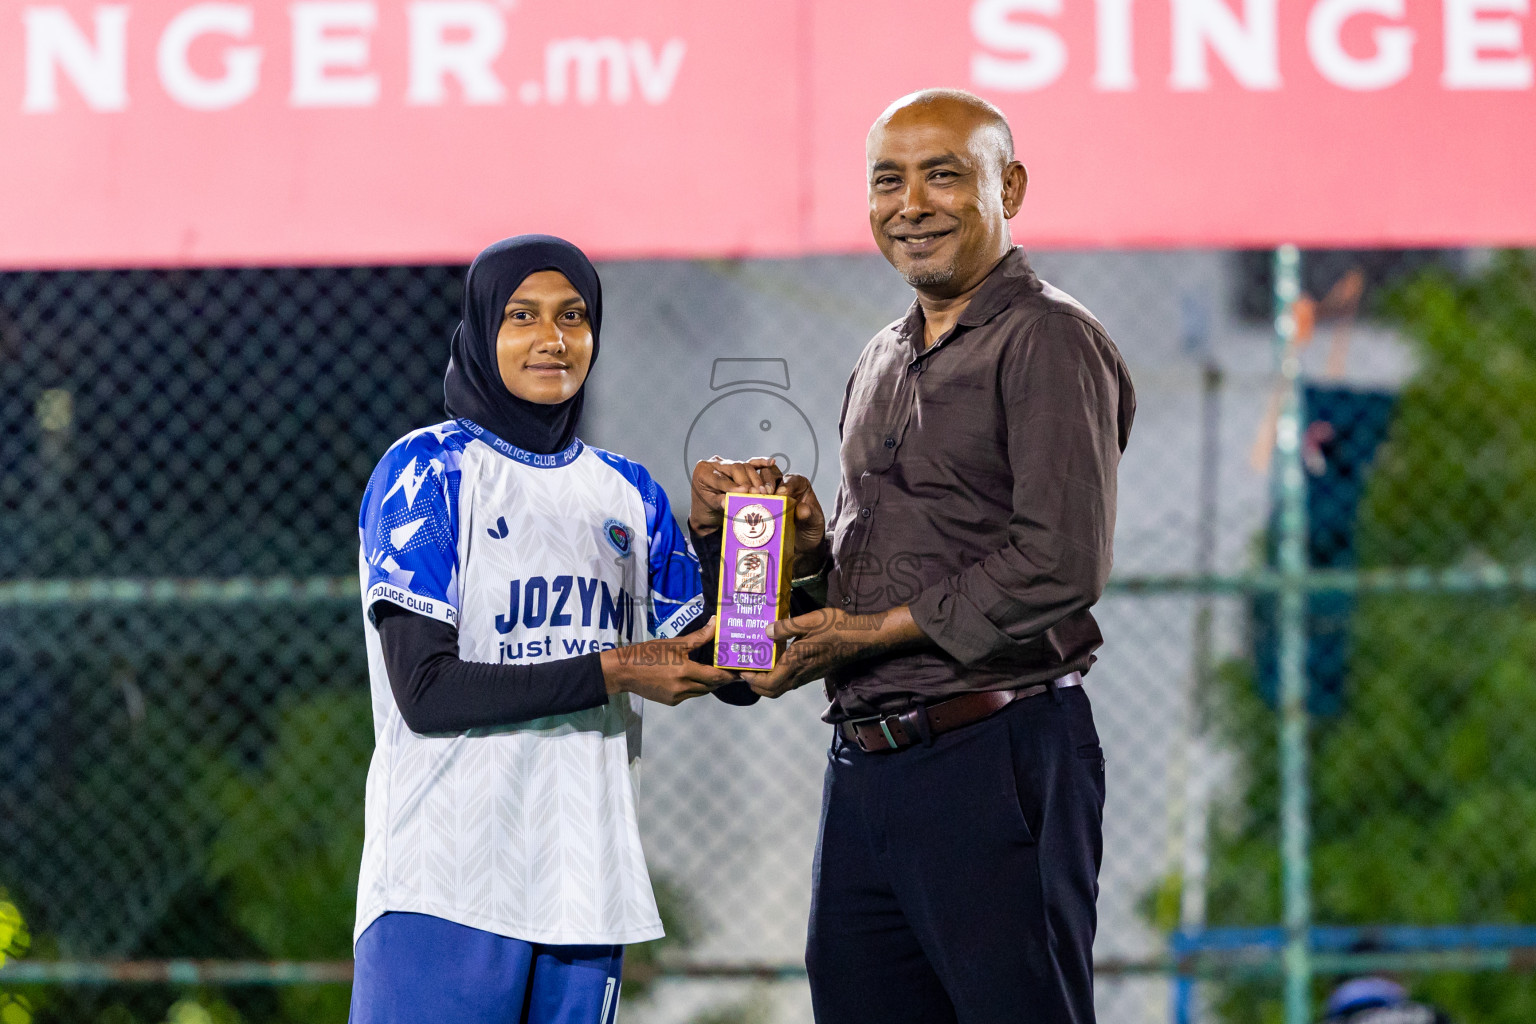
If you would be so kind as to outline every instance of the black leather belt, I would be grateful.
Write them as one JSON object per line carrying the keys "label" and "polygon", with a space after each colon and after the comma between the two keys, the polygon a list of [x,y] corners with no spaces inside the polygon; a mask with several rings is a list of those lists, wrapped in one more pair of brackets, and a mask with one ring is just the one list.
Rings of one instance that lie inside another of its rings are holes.
{"label": "black leather belt", "polygon": [[1082,674],[1075,672],[1052,681],[1010,690],[982,691],[964,694],[926,706],[916,706],[900,713],[845,720],[839,727],[845,739],[867,752],[892,752],[920,743],[927,744],[936,736],[981,721],[1017,701],[1047,693],[1054,687],[1058,689],[1082,685]]}

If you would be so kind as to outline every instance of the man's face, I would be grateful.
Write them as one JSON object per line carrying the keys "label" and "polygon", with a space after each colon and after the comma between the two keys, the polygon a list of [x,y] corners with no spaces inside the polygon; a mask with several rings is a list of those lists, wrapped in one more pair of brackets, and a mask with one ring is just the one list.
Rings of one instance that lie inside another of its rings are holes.
{"label": "man's face", "polygon": [[1024,194],[1024,168],[1016,162],[1006,165],[998,136],[971,110],[957,104],[933,103],[901,110],[871,131],[866,145],[871,229],[880,251],[917,291],[940,298],[960,294],[977,284],[1010,247],[1007,220],[1016,213]]}

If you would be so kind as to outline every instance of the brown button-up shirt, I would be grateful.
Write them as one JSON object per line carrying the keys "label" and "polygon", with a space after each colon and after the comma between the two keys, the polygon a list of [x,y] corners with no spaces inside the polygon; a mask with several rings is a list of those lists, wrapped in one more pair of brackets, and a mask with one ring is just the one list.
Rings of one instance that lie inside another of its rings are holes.
{"label": "brown button-up shirt", "polygon": [[904,604],[937,648],[855,663],[830,678],[831,721],[940,700],[963,692],[1018,687],[1087,669],[1103,639],[1091,613],[1110,573],[1118,464],[1132,425],[1135,397],[1128,371],[1106,331],[1080,303],[1037,277],[1017,247],[991,273],[953,328],[925,351],[923,314],[918,303],[865,346],[847,385],[841,419],[841,482],[829,525],[834,544],[827,603],[851,613],[872,613]]}

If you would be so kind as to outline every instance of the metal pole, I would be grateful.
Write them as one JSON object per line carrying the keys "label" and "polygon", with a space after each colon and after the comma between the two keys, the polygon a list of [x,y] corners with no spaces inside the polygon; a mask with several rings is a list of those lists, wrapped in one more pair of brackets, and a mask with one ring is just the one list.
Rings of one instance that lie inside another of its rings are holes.
{"label": "metal pole", "polygon": [[[1207,848],[1208,808],[1206,779],[1188,764],[1195,749],[1204,750],[1205,717],[1202,709],[1209,698],[1214,661],[1213,642],[1214,593],[1200,594],[1194,624],[1190,689],[1186,710],[1185,731],[1177,758],[1178,782],[1182,787],[1181,818],[1174,826],[1182,829],[1180,929],[1187,934],[1199,934],[1206,926]],[[1214,575],[1216,560],[1220,450],[1220,390],[1223,374],[1207,346],[1202,373],[1202,435],[1195,565],[1198,576]],[[1191,1024],[1199,1010],[1194,976],[1179,973],[1173,987],[1173,1024]]]}
{"label": "metal pole", "polygon": [[1276,436],[1277,499],[1279,503],[1277,561],[1280,574],[1278,640],[1281,717],[1279,742],[1281,767],[1281,858],[1286,945],[1284,954],[1285,1024],[1309,1024],[1311,1017],[1310,891],[1306,632],[1307,510],[1301,446],[1302,406],[1297,328],[1293,307],[1300,294],[1300,253],[1294,245],[1277,248],[1274,258],[1274,283],[1276,346],[1282,389]]}
{"label": "metal pole", "polygon": [[[1200,505],[1197,534],[1196,574],[1215,575],[1216,561],[1220,455],[1220,391],[1223,374],[1213,355],[1208,353],[1203,369],[1201,470],[1199,483]],[[1181,927],[1194,932],[1206,924],[1207,849],[1208,805],[1206,780],[1196,772],[1188,772],[1184,779],[1184,837],[1181,898]],[[1214,662],[1213,622],[1215,594],[1207,592],[1200,595],[1194,624],[1192,690],[1188,708],[1189,745],[1203,745],[1206,726],[1203,708],[1211,693]]]}

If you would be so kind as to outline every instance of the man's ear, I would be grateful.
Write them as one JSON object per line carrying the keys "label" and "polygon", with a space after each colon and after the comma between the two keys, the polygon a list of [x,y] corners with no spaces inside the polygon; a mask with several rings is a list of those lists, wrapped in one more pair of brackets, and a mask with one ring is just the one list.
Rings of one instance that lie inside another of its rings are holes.
{"label": "man's ear", "polygon": [[1005,218],[1012,219],[1019,212],[1027,190],[1028,177],[1027,170],[1021,162],[1015,160],[1009,163],[1004,172],[1002,193]]}

